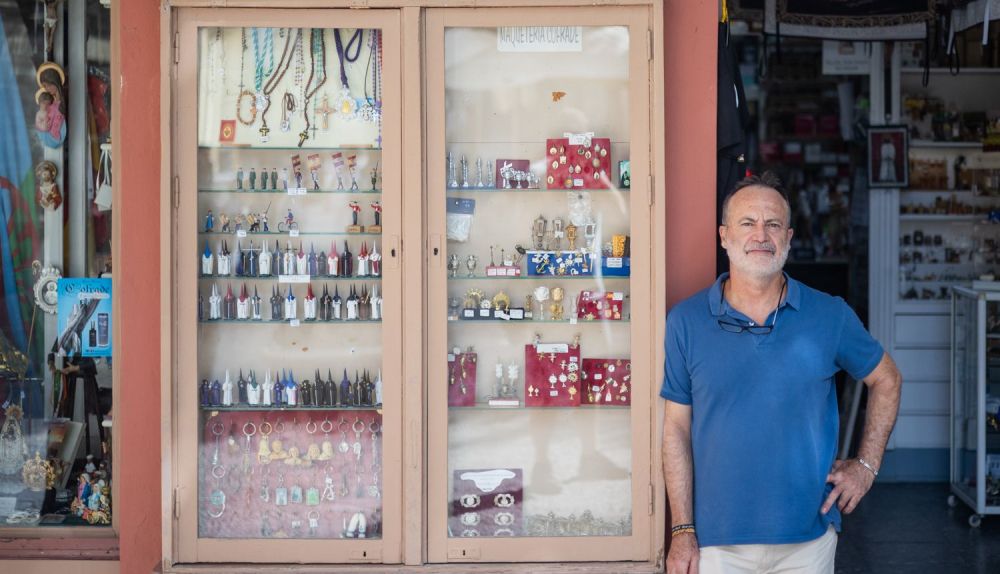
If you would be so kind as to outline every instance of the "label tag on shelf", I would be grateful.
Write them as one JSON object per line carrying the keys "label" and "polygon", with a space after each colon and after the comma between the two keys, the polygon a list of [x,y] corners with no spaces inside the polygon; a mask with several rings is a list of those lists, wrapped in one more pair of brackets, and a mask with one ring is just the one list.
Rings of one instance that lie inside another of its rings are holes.
{"label": "label tag on shelf", "polygon": [[576,134],[567,132],[564,132],[563,136],[569,140],[569,145],[578,146],[582,145],[589,146],[595,134],[594,132],[589,132]]}
{"label": "label tag on shelf", "polygon": [[293,229],[289,231],[289,236],[295,238],[295,237],[299,237],[299,230],[295,229]]}
{"label": "label tag on shelf", "polygon": [[584,180],[581,178],[574,178],[573,181],[573,186],[576,187],[583,187],[584,185]]}
{"label": "label tag on shelf", "polygon": [[307,188],[301,187],[299,188],[289,187],[287,191],[288,191],[288,195],[292,196],[299,195],[307,195]]}
{"label": "label tag on shelf", "polygon": [[577,318],[575,317],[570,317],[569,323],[572,325],[578,324],[577,323]]}
{"label": "label tag on shelf", "polygon": [[623,264],[623,258],[617,257],[609,257],[604,259],[605,267],[618,269],[622,268]]}
{"label": "label tag on shelf", "polygon": [[454,362],[456,358],[454,354],[453,353],[449,353],[447,356],[447,361],[450,362]]}
{"label": "label tag on shelf", "polygon": [[297,319],[293,319],[289,320],[289,325],[292,327],[297,327],[300,325],[300,321]]}
{"label": "label tag on shelf", "polygon": [[247,236],[247,231],[245,230],[237,230],[235,235],[239,238],[246,238]]}
{"label": "label tag on shelf", "polygon": [[551,397],[555,397],[559,396],[559,391],[557,390],[550,390],[549,392],[549,396]]}
{"label": "label tag on shelf", "polygon": [[569,352],[569,344],[565,343],[553,343],[545,344],[541,343],[536,346],[536,352],[549,354],[550,353],[555,353],[557,354]]}
{"label": "label tag on shelf", "polygon": [[279,283],[302,284],[306,284],[310,282],[310,275],[279,275]]}

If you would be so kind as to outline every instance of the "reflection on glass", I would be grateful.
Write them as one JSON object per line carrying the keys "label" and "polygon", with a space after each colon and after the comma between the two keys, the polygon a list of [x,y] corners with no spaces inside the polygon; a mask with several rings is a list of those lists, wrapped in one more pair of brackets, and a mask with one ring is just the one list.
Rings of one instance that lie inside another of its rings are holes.
{"label": "reflection on glass", "polygon": [[201,414],[199,473],[199,535],[204,538],[379,538],[382,531],[381,229],[381,32],[371,29],[203,28],[199,37],[198,174],[198,250],[189,261],[198,268],[198,383]]}
{"label": "reflection on glass", "polygon": [[446,157],[440,158],[447,185],[448,402],[449,537],[630,535],[631,531],[631,444],[630,269],[628,31],[625,27],[561,28],[449,28],[445,34]]}

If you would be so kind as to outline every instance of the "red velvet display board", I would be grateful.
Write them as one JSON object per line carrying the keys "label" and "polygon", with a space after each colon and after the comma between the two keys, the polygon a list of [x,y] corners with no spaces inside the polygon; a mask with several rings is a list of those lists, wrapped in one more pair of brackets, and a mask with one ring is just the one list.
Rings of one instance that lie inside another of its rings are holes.
{"label": "red velvet display board", "polygon": [[631,377],[631,361],[627,359],[606,359],[584,358],[582,362],[582,403],[596,405],[612,405],[625,406],[630,405],[632,384]]}
{"label": "red velvet display board", "polygon": [[582,291],[578,297],[577,306],[577,318],[585,321],[602,320],[622,320],[622,305],[624,298],[624,292],[604,292]]}
{"label": "red velvet display board", "polygon": [[477,353],[472,352],[453,354],[448,354],[448,406],[474,406],[476,402]]}
{"label": "red velvet display board", "polygon": [[580,406],[580,347],[564,344],[527,344],[525,348],[525,381],[524,394],[526,407],[573,406]]}
{"label": "red velvet display board", "polygon": [[589,145],[573,145],[568,138],[554,138],[546,140],[546,179],[549,189],[605,189],[612,187],[611,176],[611,161],[610,138],[592,138]]}

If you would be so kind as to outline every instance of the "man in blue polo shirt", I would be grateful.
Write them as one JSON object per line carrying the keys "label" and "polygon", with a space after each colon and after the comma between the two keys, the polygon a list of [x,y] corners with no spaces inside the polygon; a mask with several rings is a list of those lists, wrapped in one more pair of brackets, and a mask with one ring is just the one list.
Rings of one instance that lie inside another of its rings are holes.
{"label": "man in blue polo shirt", "polygon": [[[773,174],[743,179],[725,200],[719,234],[730,261],[730,273],[724,274],[709,288],[678,304],[667,317],[665,378],[660,395],[666,399],[663,446],[664,469],[673,522],[671,546],[667,562],[667,574],[796,572],[832,574],[841,512],[850,513],[874,483],[897,413],[902,379],[894,363],[843,300],[809,288],[782,273],[792,235],[789,204]],[[840,369],[869,386],[869,397],[864,432],[856,460],[834,460],[838,438],[838,411],[834,376]]]}

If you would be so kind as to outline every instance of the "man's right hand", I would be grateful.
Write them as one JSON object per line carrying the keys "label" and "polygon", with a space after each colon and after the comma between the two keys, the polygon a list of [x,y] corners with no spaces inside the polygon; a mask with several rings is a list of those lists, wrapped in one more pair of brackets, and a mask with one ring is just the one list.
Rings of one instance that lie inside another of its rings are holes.
{"label": "man's right hand", "polygon": [[700,557],[698,544],[696,536],[692,533],[683,533],[673,537],[667,559],[667,563],[666,574],[698,574]]}

